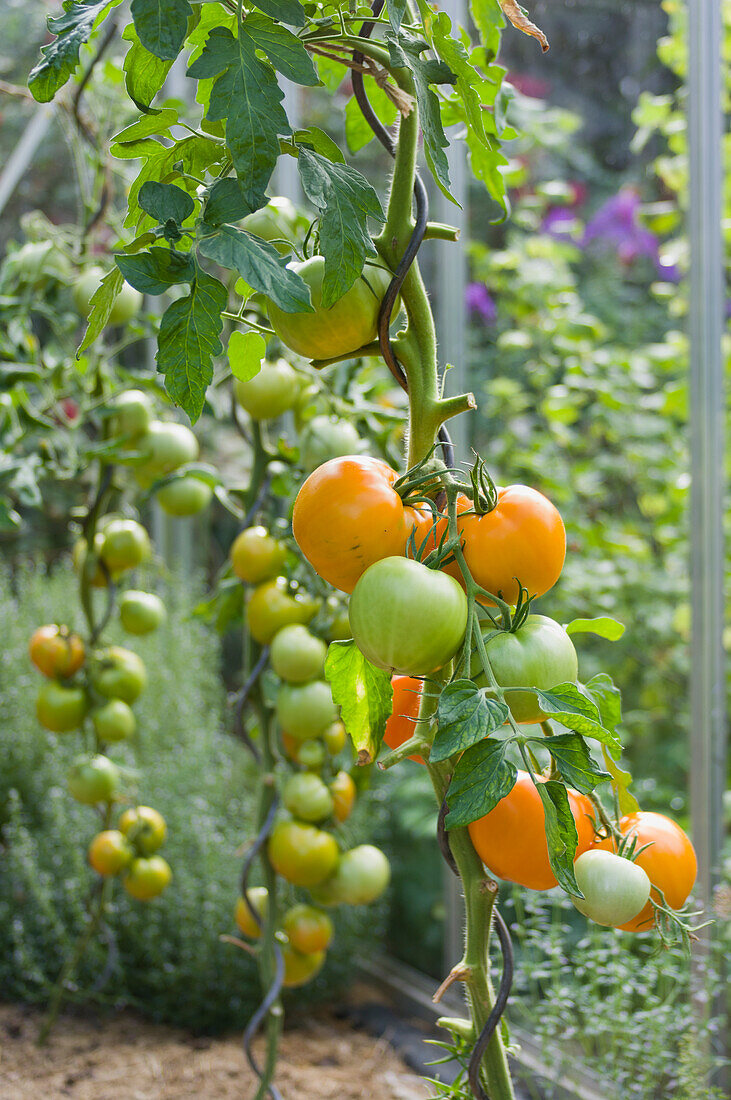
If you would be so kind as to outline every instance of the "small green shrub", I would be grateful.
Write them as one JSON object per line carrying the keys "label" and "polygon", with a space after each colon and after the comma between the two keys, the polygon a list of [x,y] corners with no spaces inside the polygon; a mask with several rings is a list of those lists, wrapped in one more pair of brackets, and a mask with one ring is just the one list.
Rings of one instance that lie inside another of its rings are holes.
{"label": "small green shrub", "polygon": [[[239,848],[252,837],[257,790],[245,749],[224,730],[224,699],[218,670],[219,641],[211,631],[189,616],[195,598],[190,579],[170,578],[163,593],[169,612],[167,625],[151,637],[129,639],[113,628],[109,637],[139,651],[149,670],[149,685],[138,705],[139,733],[134,746],[115,746],[113,757],[137,772],[136,798],[161,810],[170,830],[163,852],[173,870],[173,882],[162,898],[143,906],[116,887],[109,917],[107,942],[92,946],[77,976],[76,999],[135,1006],[155,1019],[209,1032],[241,1026],[260,999],[256,969],[250,956],[219,940],[220,933],[236,931],[232,918],[242,857]],[[95,877],[86,863],[86,848],[98,825],[94,811],[73,801],[65,789],[66,768],[82,747],[79,736],[53,737],[36,723],[33,704],[42,679],[27,660],[27,641],[35,625],[59,619],[80,628],[73,576],[65,565],[49,576],[40,567],[21,570],[12,577],[0,576],[0,625],[4,654],[0,703],[0,914],[0,987],[6,997],[42,1002],[83,925],[86,897]],[[291,997],[299,1005],[328,996],[345,980],[349,958],[369,945],[380,921],[372,907],[338,914],[336,939],[321,977]],[[348,828],[347,843],[365,839],[368,796]]]}

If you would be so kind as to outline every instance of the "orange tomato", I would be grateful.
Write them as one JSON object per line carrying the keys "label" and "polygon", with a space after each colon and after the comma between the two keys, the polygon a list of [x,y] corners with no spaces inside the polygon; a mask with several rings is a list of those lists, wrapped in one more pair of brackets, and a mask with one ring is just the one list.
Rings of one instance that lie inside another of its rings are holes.
{"label": "orange tomato", "polygon": [[[620,818],[619,829],[623,835],[636,836],[637,840],[636,850],[650,844],[635,860],[648,876],[653,886],[652,895],[658,903],[662,903],[658,890],[662,891],[669,908],[680,909],[685,903],[695,882],[697,874],[697,858],[691,841],[682,829],[671,819],[658,813],[638,811]],[[649,901],[641,912],[627,924],[620,926],[622,930],[636,932],[649,931],[654,925],[654,909]],[[613,837],[596,843],[593,847],[609,851],[616,851],[616,844]]]}
{"label": "orange tomato", "polygon": [[[417,678],[405,675],[392,676],[391,682],[393,690],[392,713],[386,723],[383,741],[392,750],[397,749],[413,736],[415,726],[418,716],[423,682]],[[420,755],[411,755],[409,759],[422,764],[426,763]]]}
{"label": "orange tomato", "polygon": [[[467,514],[474,506],[464,494],[458,497],[458,529],[462,539],[465,562],[477,584],[511,604],[517,603],[519,581],[531,596],[541,596],[555,584],[561,573],[565,559],[566,541],[565,529],[560,514],[553,504],[538,491],[524,485],[514,485],[497,489],[497,507],[484,515]],[[448,523],[446,518],[438,519],[434,529],[432,517],[421,512],[419,516],[417,544],[428,536],[427,548],[437,546]],[[462,583],[461,572],[456,562],[452,562],[443,569]]]}
{"label": "orange tomato", "polygon": [[[543,804],[529,773],[519,770],[516,783],[511,792],[499,802],[492,811],[468,826],[471,839],[477,853],[490,872],[502,879],[514,882],[534,890],[547,890],[558,884],[550,866],[546,836]],[[593,819],[593,807],[588,797],[569,789],[568,798],[578,832],[577,857],[592,846],[594,836]]]}
{"label": "orange tomato", "polygon": [[76,634],[68,631],[66,627],[60,627],[55,624],[40,626],[32,635],[29,645],[29,653],[32,663],[48,678],[66,678],[74,675],[83,665],[85,657],[85,648],[82,639]]}
{"label": "orange tomato", "polygon": [[406,507],[393,487],[399,475],[382,460],[364,456],[346,456],[332,459],[319,466],[304,482],[295,501],[293,516],[293,532],[300,549],[318,574],[330,584],[343,591],[352,592],[358,580],[368,566],[386,557],[403,555],[409,535],[421,513],[411,507]]}
{"label": "orange tomato", "polygon": [[356,797],[356,786],[350,774],[344,770],[340,770],[328,786],[334,802],[333,816],[337,822],[341,823],[348,819],[352,811]]}

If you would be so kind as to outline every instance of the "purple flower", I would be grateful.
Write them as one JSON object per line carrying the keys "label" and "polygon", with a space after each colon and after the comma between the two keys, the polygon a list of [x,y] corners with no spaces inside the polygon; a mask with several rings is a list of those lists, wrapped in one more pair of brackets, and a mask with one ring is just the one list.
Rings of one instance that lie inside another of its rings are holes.
{"label": "purple flower", "polygon": [[546,212],[541,227],[541,231],[560,240],[572,237],[576,219],[573,209],[566,207],[553,207]]}
{"label": "purple flower", "polygon": [[641,224],[639,216],[641,202],[637,190],[632,187],[625,187],[604,203],[587,223],[582,241],[583,246],[595,241],[613,245],[622,264],[629,264],[643,256],[652,260],[659,276],[666,281],[679,282],[680,273],[674,264],[664,265],[660,259],[658,238]]}
{"label": "purple flower", "polygon": [[465,296],[466,306],[470,312],[479,314],[483,321],[488,324],[494,323],[497,318],[497,309],[494,301],[484,283],[472,282],[467,285]]}

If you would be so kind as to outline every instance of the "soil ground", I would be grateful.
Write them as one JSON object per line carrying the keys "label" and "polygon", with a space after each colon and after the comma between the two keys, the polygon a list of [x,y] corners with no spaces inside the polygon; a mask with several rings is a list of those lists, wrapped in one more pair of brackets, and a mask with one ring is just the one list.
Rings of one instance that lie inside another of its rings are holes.
{"label": "soil ground", "polygon": [[[130,1013],[108,1016],[73,1010],[62,1016],[47,1046],[39,1049],[35,1042],[41,1017],[40,1010],[20,1005],[0,1005],[0,1100],[226,1100],[246,1100],[254,1094],[254,1078],[245,1061],[239,1036],[212,1039],[195,1037],[181,1031],[149,1023]],[[286,1100],[424,1100],[432,1093],[392,1050],[385,1038],[375,1039],[326,1011],[319,1011],[297,1021],[297,1026],[285,1033],[277,1082]]]}

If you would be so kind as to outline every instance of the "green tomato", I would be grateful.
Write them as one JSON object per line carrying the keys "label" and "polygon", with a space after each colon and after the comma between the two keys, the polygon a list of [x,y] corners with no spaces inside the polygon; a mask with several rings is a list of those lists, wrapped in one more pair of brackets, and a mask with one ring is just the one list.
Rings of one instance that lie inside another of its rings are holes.
{"label": "green tomato", "polygon": [[328,879],[334,872],[338,862],[338,846],[332,835],[311,825],[292,821],[282,821],[275,826],[269,838],[267,849],[269,860],[276,872],[296,886],[312,887]]}
{"label": "green tomato", "polygon": [[320,823],[332,815],[334,807],[333,798],[328,788],[320,777],[310,772],[291,775],[285,783],[282,792],[282,800],[285,807],[294,817],[307,822]]}
{"label": "green tomato", "polygon": [[373,845],[364,844],[356,847],[342,854],[333,876],[313,892],[313,898],[321,904],[330,905],[346,904],[351,905],[369,904],[383,894],[390,882],[390,867],[388,859],[382,851]]}
{"label": "green tomato", "polygon": [[640,913],[649,900],[651,889],[651,882],[646,872],[638,864],[611,852],[599,849],[583,852],[574,863],[575,878],[584,898],[572,897],[573,904],[583,914],[600,925],[618,927],[626,924]]}
{"label": "green tomato", "polygon": [[126,875],[123,879],[123,884],[128,893],[137,900],[144,901],[150,900],[160,895],[168,885],[172,878],[172,872],[166,860],[159,856],[155,855],[148,857],[140,857],[133,860]]}
{"label": "green tomato", "polygon": [[433,570],[411,559],[393,556],[381,559],[368,567],[357,582],[350,599],[349,616],[353,638],[364,656],[377,667],[412,676],[429,675],[449,663],[463,642],[467,621],[467,599],[459,583],[446,573]]}
{"label": "green tomato", "polygon": [[239,533],[231,547],[230,558],[233,571],[240,580],[252,584],[260,584],[273,578],[278,574],[286,559],[287,553],[286,546],[275,538],[261,525],[244,529]]}
{"label": "green tomato", "polygon": [[114,519],[105,526],[102,533],[103,536],[100,549],[100,556],[112,575],[121,573],[134,568],[149,558],[151,554],[151,545],[146,529],[137,521],[125,519]]}
{"label": "green tomato", "polygon": [[50,240],[30,241],[21,246],[18,250],[7,255],[4,262],[4,275],[14,277],[20,284],[37,285],[47,282],[52,279],[65,283],[71,279],[72,273],[71,265],[65,254]]}
{"label": "green tomato", "polygon": [[252,637],[261,645],[269,644],[280,629],[287,625],[296,623],[305,624],[313,618],[318,609],[319,603],[307,594],[291,595],[288,591],[286,580],[281,576],[257,586],[249,598],[246,609],[246,621]]}
{"label": "green tomato", "polygon": [[323,641],[312,634],[303,624],[291,624],[279,630],[272,641],[270,651],[270,662],[274,671],[281,679],[291,683],[305,683],[323,675],[327,647]]}
{"label": "green tomato", "polygon": [[107,698],[121,699],[128,704],[133,704],[147,685],[147,675],[144,664],[138,654],[119,646],[111,646],[99,654],[92,677],[92,686],[101,695]]}
{"label": "green tomato", "polygon": [[303,430],[300,443],[300,462],[304,470],[309,473],[330,459],[362,453],[365,445],[353,424],[347,421],[323,415],[313,418]]}
{"label": "green tomato", "polygon": [[117,794],[120,784],[120,773],[118,767],[105,756],[85,754],[76,758],[67,775],[67,783],[69,791],[76,800],[87,805],[95,805],[99,803],[112,801]]}
{"label": "green tomato", "polygon": [[134,590],[128,590],[119,598],[119,614],[123,628],[129,633],[135,635],[145,635],[157,629],[165,622],[167,613],[163,601],[155,594]]}
{"label": "green tomato", "polygon": [[[486,641],[487,654],[497,682],[504,690],[516,686],[525,686],[548,690],[562,683],[575,682],[578,676],[578,660],[572,641],[564,629],[552,619],[539,615],[529,615],[525,623],[514,633],[501,632]],[[541,710],[534,693],[506,690],[506,701],[516,722],[526,724],[539,722],[548,716]],[[478,656],[473,656],[472,673],[478,686],[486,686]]]}
{"label": "green tomato", "polygon": [[[379,308],[391,280],[390,273],[375,265],[367,264],[363,274],[343,296],[326,309],[322,305],[322,289],[325,262],[323,256],[315,256],[303,262],[293,262],[287,266],[299,275],[309,287],[313,312],[287,313],[269,300],[268,307],[270,323],[280,340],[290,349],[308,359],[317,360],[350,355],[376,338]],[[393,312],[394,317],[399,307],[397,302]]]}
{"label": "green tomato", "polygon": [[343,750],[347,741],[347,734],[346,729],[342,721],[337,721],[327,728],[322,735],[324,743],[330,755],[335,756]]}
{"label": "green tomato", "polygon": [[213,496],[213,490],[210,485],[193,475],[185,475],[164,485],[157,491],[156,498],[163,511],[170,515],[178,517],[187,517],[199,513],[209,505]]}
{"label": "green tomato", "polygon": [[153,404],[149,395],[138,389],[131,389],[118,394],[111,403],[111,407],[114,411],[114,417],[112,423],[115,434],[127,437],[131,440],[135,440],[146,433],[151,425],[153,413]]}
{"label": "green tomato", "polygon": [[283,255],[291,252],[290,244],[296,240],[298,215],[294,204],[287,197],[272,197],[266,206],[245,217],[240,223],[242,228],[256,236],[273,243],[275,247]]}
{"label": "green tomato", "polygon": [[110,699],[108,702],[93,711],[91,716],[95,731],[99,739],[103,742],[116,742],[128,739],[133,736],[136,730],[136,720],[133,712],[127,703],[120,699]]}
{"label": "green tomato", "polygon": [[322,767],[326,758],[326,748],[322,741],[315,739],[300,742],[296,757],[296,762],[306,769],[313,771],[319,771]]}
{"label": "green tomato", "polygon": [[234,380],[234,390],[237,401],[255,421],[273,419],[292,409],[296,402],[299,392],[299,378],[296,371],[281,358],[274,363],[264,361],[258,373],[248,381]]}
{"label": "green tomato", "polygon": [[36,712],[38,720],[43,727],[55,733],[69,732],[78,728],[82,723],[87,711],[87,700],[84,690],[80,687],[66,685],[50,680],[41,686],[36,703]]}
{"label": "green tomato", "polygon": [[304,741],[319,738],[338,718],[337,709],[333,701],[329,685],[323,681],[312,681],[303,685],[282,684],[277,694],[276,705],[276,715],[282,729],[295,739]]}
{"label": "green tomato", "polygon": [[143,461],[137,468],[136,475],[144,482],[150,483],[171,473],[182,465],[196,461],[199,454],[199,443],[192,431],[184,425],[174,422],[151,421],[147,432],[140,443],[140,450],[144,456]]}

